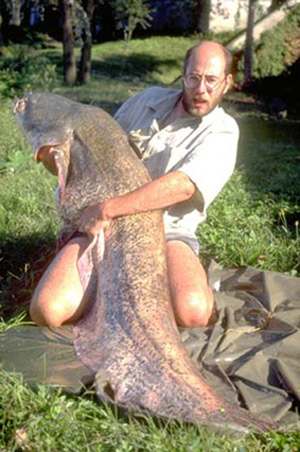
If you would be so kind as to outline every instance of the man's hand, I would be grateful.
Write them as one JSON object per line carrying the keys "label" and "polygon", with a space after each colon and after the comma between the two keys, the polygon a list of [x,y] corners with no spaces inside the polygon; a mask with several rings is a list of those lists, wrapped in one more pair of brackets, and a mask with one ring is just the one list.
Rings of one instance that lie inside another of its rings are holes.
{"label": "man's hand", "polygon": [[166,174],[127,194],[111,198],[101,203],[89,206],[84,212],[80,220],[79,231],[86,233],[92,238],[96,236],[100,230],[106,228],[112,219],[127,215],[162,209],[169,206],[186,200],[192,197],[196,190],[195,186],[188,176],[180,171],[175,171]]}
{"label": "man's hand", "polygon": [[81,217],[79,224],[79,231],[86,233],[90,238],[92,238],[99,234],[100,230],[105,229],[110,223],[111,219],[105,215],[104,208],[105,203],[103,202],[87,207]]}

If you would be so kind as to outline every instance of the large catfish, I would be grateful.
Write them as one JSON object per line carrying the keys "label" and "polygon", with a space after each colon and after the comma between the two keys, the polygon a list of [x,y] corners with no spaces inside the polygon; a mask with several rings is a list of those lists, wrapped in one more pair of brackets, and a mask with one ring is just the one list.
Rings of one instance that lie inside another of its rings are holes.
{"label": "large catfish", "polygon": [[[84,287],[92,287],[91,305],[82,318],[74,327],[76,352],[83,362],[96,373],[96,387],[99,395],[108,396],[107,386],[112,391],[115,402],[133,409],[146,409],[159,416],[180,419],[184,421],[229,428],[245,432],[252,426],[257,431],[263,431],[273,428],[274,424],[255,417],[245,410],[226,401],[216,393],[204,379],[182,345],[171,308],[166,269],[166,256],[161,212],[155,211],[117,218],[93,241],[79,263],[79,269]],[[60,188],[59,192],[58,211],[64,223],[64,230],[76,231],[81,214],[87,206],[114,196],[120,196],[145,184],[150,180],[148,173],[128,144],[126,136],[118,125],[109,115],[99,108],[75,102],[53,94],[41,93],[30,93],[14,102],[14,112],[17,120],[32,145],[37,161],[41,149],[47,147],[55,154]]]}

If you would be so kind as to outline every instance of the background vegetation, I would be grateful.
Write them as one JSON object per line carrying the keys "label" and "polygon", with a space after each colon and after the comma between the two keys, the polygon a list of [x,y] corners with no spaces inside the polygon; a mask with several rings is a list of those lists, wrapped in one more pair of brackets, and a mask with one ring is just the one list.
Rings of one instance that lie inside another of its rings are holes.
{"label": "background vegetation", "polygon": [[[180,82],[173,83],[180,74],[183,54],[200,36],[191,37],[155,37],[133,39],[128,52],[124,53],[123,42],[117,41],[93,45],[91,80],[88,85],[65,86],[62,82],[61,44],[41,38],[38,45],[10,45],[3,47],[0,65],[0,93],[1,99],[0,122],[0,292],[0,327],[2,331],[29,320],[26,313],[29,299],[38,279],[55,252],[55,241],[60,224],[53,205],[53,195],[57,180],[34,162],[30,146],[23,138],[12,115],[12,99],[30,89],[52,91],[82,102],[93,103],[113,114],[121,103],[131,95],[150,85],[180,86]],[[253,95],[233,90],[225,99],[224,106],[239,122],[241,134],[236,172],[208,211],[208,219],[197,229],[201,247],[200,257],[208,264],[212,258],[226,267],[244,265],[298,275],[300,270],[299,254],[299,166],[300,162],[299,121],[296,117],[279,120]],[[20,377],[1,372],[0,419],[0,450],[7,451],[200,451],[295,451],[300,449],[300,439],[297,433],[278,433],[234,439],[227,435],[216,434],[202,427],[182,425],[176,422],[158,423],[151,418],[124,418],[110,408],[97,403],[87,391],[82,397],[72,397],[42,386],[34,392],[23,383]],[[225,36],[216,36],[222,41]]]}

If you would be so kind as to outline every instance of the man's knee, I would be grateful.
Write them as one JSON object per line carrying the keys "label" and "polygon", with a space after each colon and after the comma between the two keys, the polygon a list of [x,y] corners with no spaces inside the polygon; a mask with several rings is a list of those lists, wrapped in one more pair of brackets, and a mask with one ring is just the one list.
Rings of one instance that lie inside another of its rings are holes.
{"label": "man's knee", "polygon": [[179,326],[184,327],[189,327],[206,326],[212,314],[213,308],[214,303],[212,294],[208,296],[206,294],[192,293],[190,292],[184,301],[182,300],[181,308],[176,314],[176,319]]}
{"label": "man's knee", "polygon": [[30,305],[29,312],[31,318],[37,326],[47,326],[60,327],[65,319],[64,310],[62,304],[63,303],[51,301],[51,304],[48,300],[44,300],[41,296],[40,298],[33,297]]}
{"label": "man's knee", "polygon": [[69,242],[57,255],[43,275],[36,288],[30,306],[30,316],[35,323],[40,326],[48,325],[57,327],[68,321],[75,321],[83,303],[83,292],[82,285],[77,268],[77,262],[79,257],[83,252],[88,244],[88,239],[84,237],[77,237]]}

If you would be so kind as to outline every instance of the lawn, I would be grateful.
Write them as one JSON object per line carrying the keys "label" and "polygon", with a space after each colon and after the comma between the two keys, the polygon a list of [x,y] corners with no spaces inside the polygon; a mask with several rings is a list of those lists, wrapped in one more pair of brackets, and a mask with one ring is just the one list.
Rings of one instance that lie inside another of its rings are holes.
{"label": "lawn", "polygon": [[[2,96],[0,116],[0,179],[1,183],[0,204],[0,328],[4,330],[16,324],[29,321],[26,311],[33,288],[55,251],[55,240],[60,224],[52,201],[57,180],[34,162],[31,149],[20,133],[11,111],[11,100],[21,92],[31,89],[51,90],[76,100],[100,106],[112,114],[127,97],[144,88],[155,84],[164,86],[172,83],[180,75],[182,58],[188,47],[195,42],[195,38],[171,37],[132,40],[130,52],[124,55],[122,42],[112,42],[94,46],[91,84],[84,86],[66,87],[61,84],[60,54],[61,48],[57,44],[42,50],[27,49],[28,61],[22,48],[10,58],[6,55],[8,68],[0,70],[0,92]],[[227,267],[246,265],[299,276],[300,269],[299,210],[300,120],[294,119],[277,120],[266,115],[254,100],[233,91],[224,102],[225,107],[238,121],[241,133],[237,166],[234,174],[222,192],[209,208],[207,221],[197,229],[201,248],[200,256],[207,265],[213,259]],[[230,436],[215,434],[201,426],[182,425],[175,422],[157,423],[152,418],[138,419],[121,417],[110,408],[99,404],[87,393],[82,397],[72,397],[42,386],[35,392],[22,383],[21,378],[3,373],[1,377],[0,414],[0,451],[203,451],[295,451],[300,449],[300,439],[297,433],[276,433],[233,440]],[[19,79],[11,63],[17,58],[22,59],[27,76]]]}

